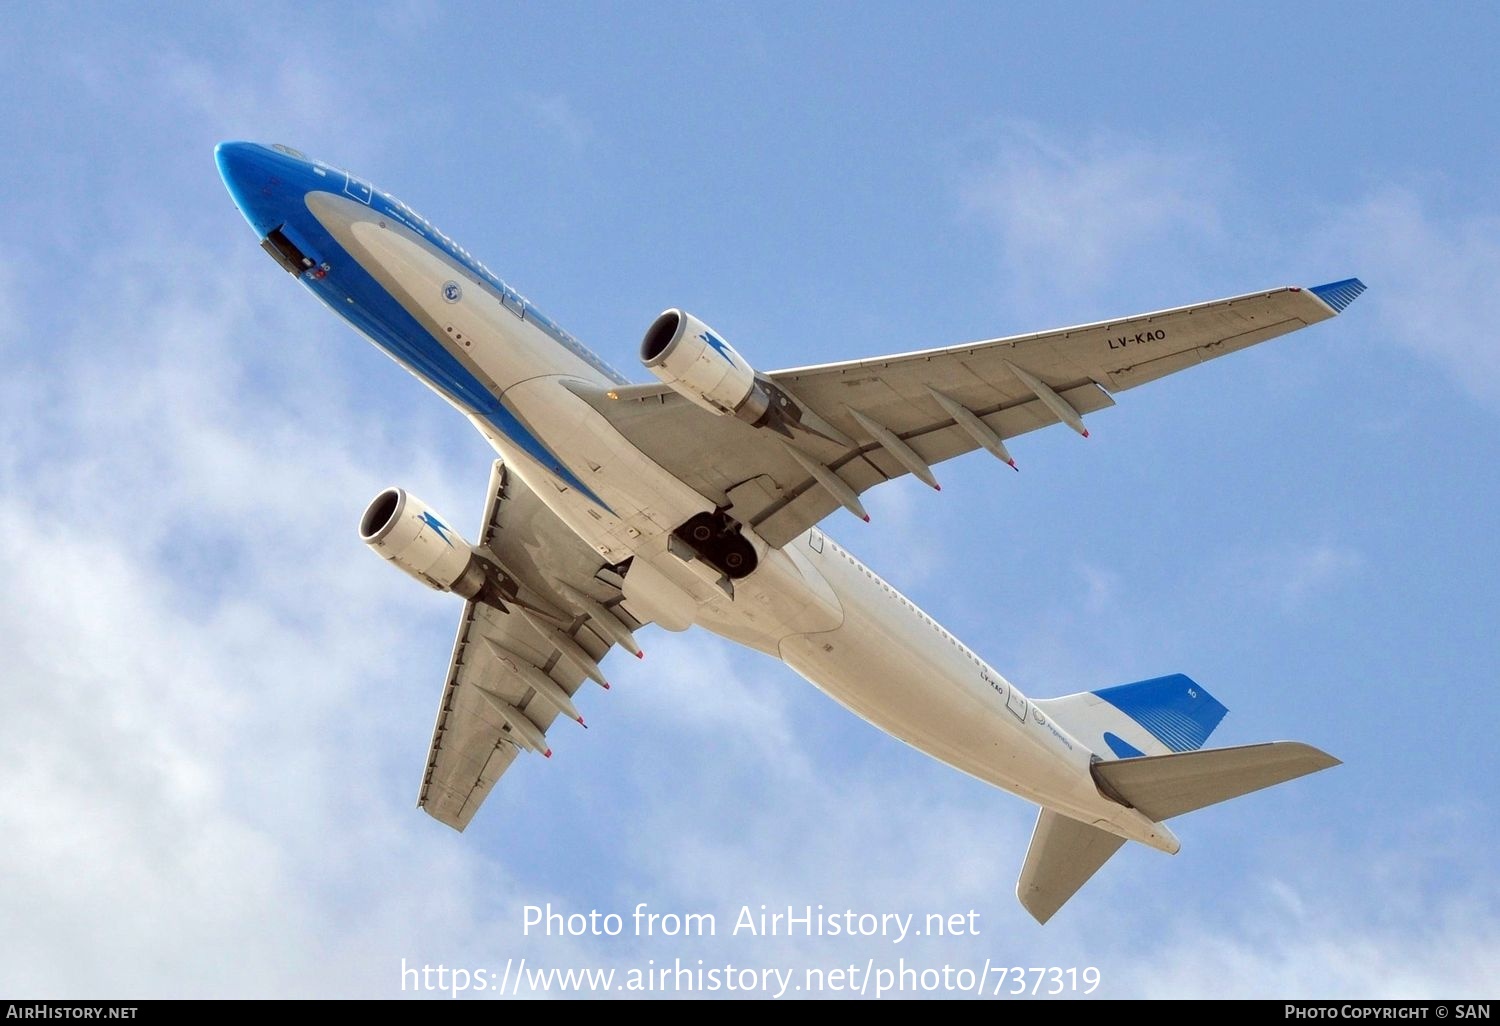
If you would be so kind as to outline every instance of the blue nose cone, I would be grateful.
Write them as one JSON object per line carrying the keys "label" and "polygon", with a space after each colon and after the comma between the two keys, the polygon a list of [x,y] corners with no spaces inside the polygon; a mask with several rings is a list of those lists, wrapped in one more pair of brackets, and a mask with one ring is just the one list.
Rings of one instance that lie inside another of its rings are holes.
{"label": "blue nose cone", "polygon": [[293,188],[299,177],[300,162],[267,147],[251,142],[225,141],[215,147],[215,161],[222,179],[236,206],[258,234],[263,237],[286,220],[288,202],[299,191]]}
{"label": "blue nose cone", "polygon": [[243,176],[244,172],[255,158],[256,152],[263,148],[253,143],[238,141],[226,141],[218,144],[214,152],[216,164],[223,179],[227,184],[231,184]]}

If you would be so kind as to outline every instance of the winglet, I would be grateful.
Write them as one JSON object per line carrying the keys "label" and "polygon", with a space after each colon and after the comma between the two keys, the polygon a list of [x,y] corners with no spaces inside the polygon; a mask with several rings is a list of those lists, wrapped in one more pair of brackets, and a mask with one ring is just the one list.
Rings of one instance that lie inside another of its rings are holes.
{"label": "winglet", "polygon": [[1313,287],[1307,290],[1316,296],[1333,310],[1335,314],[1341,313],[1361,294],[1366,290],[1365,284],[1356,277]]}

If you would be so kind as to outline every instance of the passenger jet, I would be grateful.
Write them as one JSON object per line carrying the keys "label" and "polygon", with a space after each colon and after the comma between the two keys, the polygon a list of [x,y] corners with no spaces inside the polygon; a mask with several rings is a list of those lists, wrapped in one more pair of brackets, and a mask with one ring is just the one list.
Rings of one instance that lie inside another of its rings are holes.
{"label": "passenger jet", "polygon": [[408,576],[465,600],[417,800],[430,817],[463,831],[499,779],[522,753],[551,757],[558,722],[582,721],[590,684],[609,688],[600,662],[615,645],[639,657],[638,633],[650,623],[675,632],[696,626],[777,658],[864,720],[948,765],[1041,806],[1016,893],[1035,919],[1045,923],[1128,839],[1173,854],[1180,846],[1167,819],[1334,765],[1339,761],[1307,744],[1284,742],[1202,750],[1227,708],[1187,676],[1174,675],[1051,699],[1030,699],[911,600],[836,543],[821,524],[840,508],[867,522],[862,493],[907,473],[938,489],[935,465],[978,448],[1013,467],[1010,439],[1058,423],[1087,438],[1086,419],[1127,389],[1336,316],[1365,289],[1356,278],[1310,288],[1284,287],[1090,324],[919,351],[763,373],[707,323],[680,309],[667,309],[646,328],[638,356],[655,381],[633,385],[413,208],[356,175],[282,146],[229,141],[216,147],[216,164],[234,202],[279,267],[464,415],[496,451],[476,545],[446,518],[400,487],[380,492],[359,521],[362,541]]}

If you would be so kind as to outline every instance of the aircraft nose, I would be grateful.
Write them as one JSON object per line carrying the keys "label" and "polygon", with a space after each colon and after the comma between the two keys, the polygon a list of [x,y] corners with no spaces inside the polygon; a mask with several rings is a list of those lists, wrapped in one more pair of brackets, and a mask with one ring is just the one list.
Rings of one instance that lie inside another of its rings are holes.
{"label": "aircraft nose", "polygon": [[278,155],[260,144],[226,140],[215,147],[215,161],[222,179],[234,202],[248,222],[263,236],[279,223],[278,210],[282,180],[277,173]]}
{"label": "aircraft nose", "polygon": [[250,153],[256,147],[251,143],[236,141],[224,141],[216,145],[214,153],[215,161],[222,178],[227,182],[238,176],[248,160]]}

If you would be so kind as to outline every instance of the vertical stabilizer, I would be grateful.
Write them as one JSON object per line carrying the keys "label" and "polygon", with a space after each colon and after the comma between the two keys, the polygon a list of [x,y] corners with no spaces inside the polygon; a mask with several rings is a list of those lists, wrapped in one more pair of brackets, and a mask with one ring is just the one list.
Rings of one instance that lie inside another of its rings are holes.
{"label": "vertical stabilizer", "polygon": [[1036,702],[1037,706],[1076,738],[1105,759],[1112,757],[1121,759],[1200,749],[1227,712],[1227,708],[1188,676],[1178,674]]}

